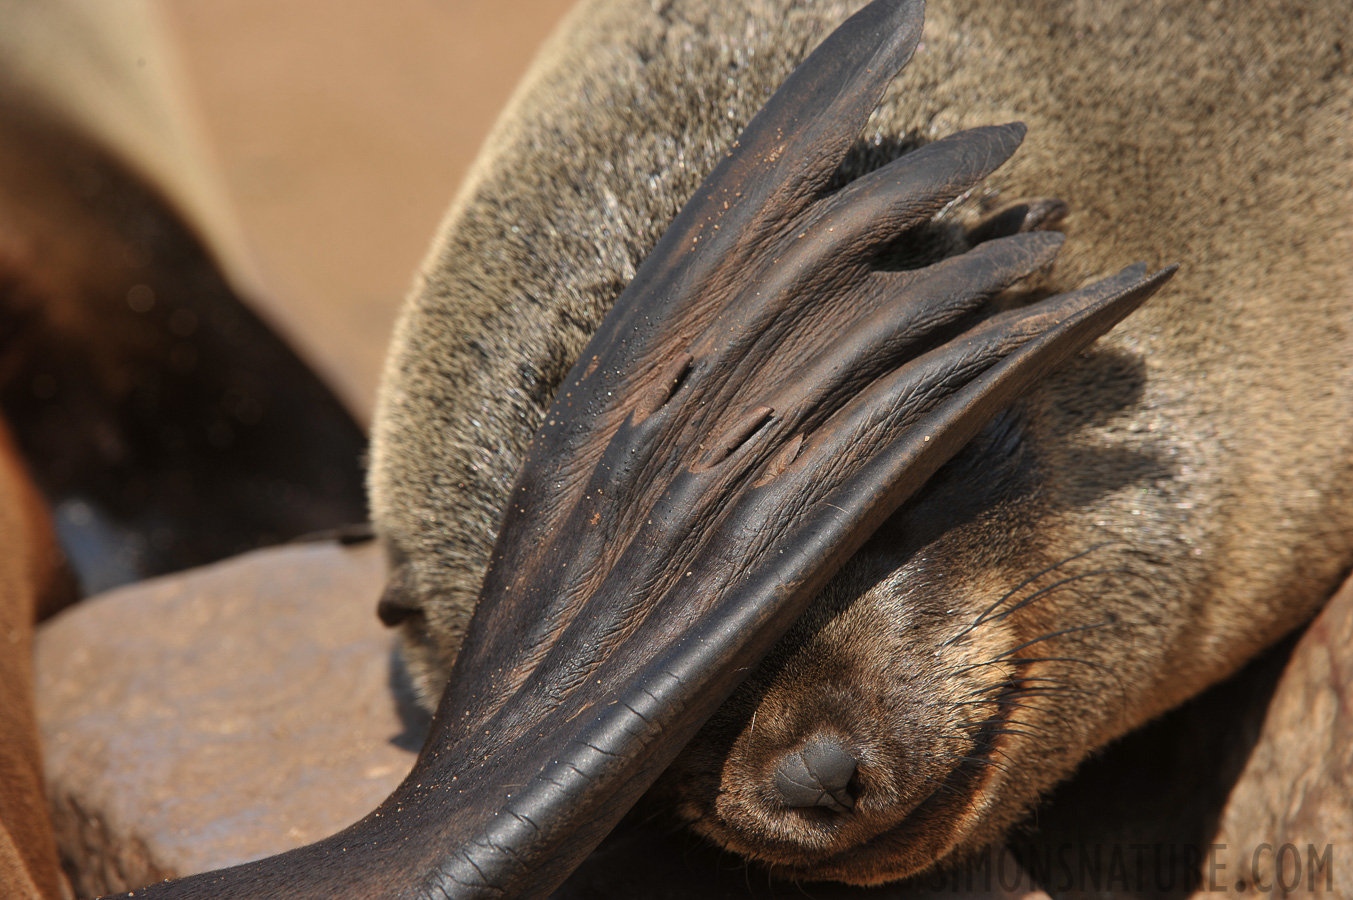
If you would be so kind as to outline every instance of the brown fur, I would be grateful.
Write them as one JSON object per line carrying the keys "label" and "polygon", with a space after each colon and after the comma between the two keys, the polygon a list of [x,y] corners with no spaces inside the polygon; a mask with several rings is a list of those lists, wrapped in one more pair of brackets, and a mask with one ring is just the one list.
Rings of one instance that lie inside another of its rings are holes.
{"label": "brown fur", "polygon": [[52,611],[67,598],[62,571],[45,508],[29,480],[6,429],[0,423],[0,644],[0,735],[5,736],[0,742],[0,882],[7,898],[52,900],[61,896],[59,867],[45,800],[33,696],[32,648],[33,626],[40,613]]}
{"label": "brown fur", "polygon": [[[75,564],[85,589],[95,592],[128,580],[208,562],[273,539],[302,534],[365,516],[357,459],[365,443],[357,426],[313,373],[240,301],[200,243],[157,191],[70,125],[5,98],[0,90],[0,405],[36,480],[54,509],[70,503],[91,513]],[[62,510],[57,523],[72,526]]]}
{"label": "brown fur", "polygon": [[[1058,194],[1072,209],[1053,286],[1065,287],[1134,259],[1185,264],[1172,286],[1087,354],[1034,390],[863,551],[675,765],[657,795],[703,835],[797,875],[869,883],[905,876],[999,836],[1088,753],[1222,678],[1311,614],[1353,562],[1351,515],[1353,205],[1353,37],[1343,5],[1285,0],[1230,3],[930,0],[924,44],[867,129],[855,169],[966,126],[1020,119],[1030,126],[1024,148],[957,217],[1018,197]],[[404,627],[406,659],[428,705],[440,693],[488,558],[505,493],[554,386],[657,236],[741,126],[796,62],[857,4],[746,1],[645,3],[597,0],[576,11],[523,86],[450,213],[398,327],[376,418],[371,487],[375,518],[397,564],[390,599],[418,611]],[[860,757],[861,802],[850,816],[777,806],[769,783],[775,759],[819,731],[842,737]]]}

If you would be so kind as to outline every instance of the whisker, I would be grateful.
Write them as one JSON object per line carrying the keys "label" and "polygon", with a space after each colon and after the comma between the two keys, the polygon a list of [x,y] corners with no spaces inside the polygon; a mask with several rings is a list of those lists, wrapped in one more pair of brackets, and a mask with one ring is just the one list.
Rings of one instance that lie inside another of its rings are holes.
{"label": "whisker", "polygon": [[1107,622],[1101,622],[1067,628],[1062,630],[1046,634],[1026,642],[1006,652],[1002,657],[1011,657],[1029,647],[1047,640],[1069,634],[1103,628],[1113,623]]}
{"label": "whisker", "polygon": [[962,756],[954,758],[959,761],[981,765],[987,765],[999,769],[1007,775],[1013,777],[1013,773],[1005,766],[992,760],[975,757]]}
{"label": "whisker", "polygon": [[[1001,697],[1014,697],[1058,693],[1089,693],[1081,689],[1075,688],[1074,683],[1048,679],[1037,679],[1030,677],[1021,677],[1018,682],[1022,684],[1027,683],[1042,682],[1054,685],[1053,687],[1026,687],[1001,689]],[[970,703],[985,702],[1001,702],[996,698],[991,697],[992,690],[989,686],[971,691],[967,696],[980,695],[980,699],[966,702]]]}
{"label": "whisker", "polygon": [[1040,578],[1068,563],[1073,562],[1105,547],[1126,542],[1116,540],[1111,540],[1096,544],[1080,552],[1051,565],[1029,576],[1009,590],[982,612],[970,625],[957,635],[945,642],[942,646],[948,646],[960,639],[979,625],[984,623],[989,615],[1011,597]]}
{"label": "whisker", "polygon": [[989,735],[1016,735],[1026,737],[1033,738],[1038,736],[1036,732],[1018,729],[988,729],[982,733]]}
{"label": "whisker", "polygon": [[980,729],[984,727],[998,725],[1008,725],[1012,724],[1030,728],[1037,727],[1032,724],[1005,718],[998,717],[977,722],[965,723],[964,728],[971,728]]}
{"label": "whisker", "polygon": [[990,698],[992,699],[962,701],[951,704],[952,706],[957,707],[972,705],[987,704],[997,705],[1005,708],[1022,709],[1038,712],[1047,712],[1044,708],[1031,705],[1012,702],[1008,702],[998,698]]}
{"label": "whisker", "polygon": [[1127,573],[1126,569],[1109,569],[1105,568],[1091,571],[1067,577],[1038,590],[1011,607],[983,621],[974,623],[974,627],[979,624],[985,624],[989,622],[1001,620],[1012,613],[1024,608],[1045,597],[1058,589],[1082,580],[1114,574]]}
{"label": "whisker", "polygon": [[1097,669],[1102,669],[1100,665],[1078,657],[1032,657],[1010,658],[1006,656],[1001,656],[979,663],[974,663],[953,671],[956,676],[987,667],[1003,665],[1022,666],[1042,663],[1059,662],[1072,663],[1084,665]]}

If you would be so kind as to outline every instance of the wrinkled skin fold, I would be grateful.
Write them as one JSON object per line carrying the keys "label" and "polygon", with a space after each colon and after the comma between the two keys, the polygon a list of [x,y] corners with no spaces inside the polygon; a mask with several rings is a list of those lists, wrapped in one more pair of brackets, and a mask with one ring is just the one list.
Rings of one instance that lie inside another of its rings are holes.
{"label": "wrinkled skin fold", "polygon": [[877,268],[881,252],[975,186],[1015,151],[1025,130],[1018,124],[979,128],[944,138],[835,190],[831,178],[893,76],[909,60],[921,33],[922,3],[878,0],[844,23],[780,88],[677,217],[565,379],[518,475],[479,603],[425,748],[409,778],[375,813],[331,839],[270,859],[137,891],[137,897],[544,897],[605,836],[855,550],[989,420],[1032,383],[1126,316],[1171,276],[1137,266],[1077,291],[984,318],[986,300],[1052,263],[1062,238],[1026,228],[1028,216],[990,224],[975,249],[924,268],[896,271]]}

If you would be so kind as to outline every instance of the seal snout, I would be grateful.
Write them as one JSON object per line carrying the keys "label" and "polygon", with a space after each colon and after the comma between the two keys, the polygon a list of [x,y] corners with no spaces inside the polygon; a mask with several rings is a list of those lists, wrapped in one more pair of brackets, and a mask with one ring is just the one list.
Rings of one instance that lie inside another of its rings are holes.
{"label": "seal snout", "polygon": [[821,807],[840,813],[853,811],[855,804],[855,788],[854,779],[858,761],[838,738],[818,734],[801,747],[785,755],[775,767],[775,785],[786,807],[794,808]]}

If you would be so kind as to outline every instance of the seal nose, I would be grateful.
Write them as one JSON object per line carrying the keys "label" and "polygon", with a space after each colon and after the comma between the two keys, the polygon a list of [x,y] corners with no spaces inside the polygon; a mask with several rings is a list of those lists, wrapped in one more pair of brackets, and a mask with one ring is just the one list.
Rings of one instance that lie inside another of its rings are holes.
{"label": "seal nose", "polygon": [[818,736],[811,739],[801,748],[786,755],[775,768],[776,786],[786,806],[793,808],[812,807],[823,807],[842,813],[852,811],[856,802],[849,788],[857,766],[857,761],[836,738]]}

